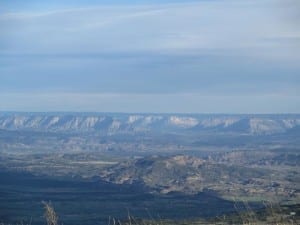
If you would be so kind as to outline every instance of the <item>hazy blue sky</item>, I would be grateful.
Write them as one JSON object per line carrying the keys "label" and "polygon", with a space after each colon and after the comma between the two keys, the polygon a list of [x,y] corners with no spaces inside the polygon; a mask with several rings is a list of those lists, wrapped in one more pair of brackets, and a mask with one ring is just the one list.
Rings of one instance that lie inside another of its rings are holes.
{"label": "hazy blue sky", "polygon": [[121,1],[74,0],[16,0],[4,1],[0,0],[0,110],[5,111],[107,111],[130,112],[253,113],[300,113],[300,2],[296,0],[223,0],[182,1],[160,0]]}

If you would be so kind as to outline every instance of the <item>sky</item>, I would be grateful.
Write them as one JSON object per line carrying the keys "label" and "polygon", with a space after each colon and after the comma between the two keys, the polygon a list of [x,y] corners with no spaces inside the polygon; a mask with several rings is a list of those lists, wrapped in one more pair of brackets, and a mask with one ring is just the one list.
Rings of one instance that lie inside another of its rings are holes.
{"label": "sky", "polygon": [[300,2],[296,0],[215,0],[183,1],[177,0],[142,0],[136,1],[122,0],[12,0],[8,1],[0,0],[0,111],[81,111],[110,112],[203,113],[300,113]]}

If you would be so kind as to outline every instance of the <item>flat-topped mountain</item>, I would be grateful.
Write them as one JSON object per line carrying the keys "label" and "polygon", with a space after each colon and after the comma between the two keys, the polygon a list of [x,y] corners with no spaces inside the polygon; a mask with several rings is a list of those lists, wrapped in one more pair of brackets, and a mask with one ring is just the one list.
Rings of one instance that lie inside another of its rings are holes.
{"label": "flat-topped mountain", "polygon": [[209,115],[194,114],[192,115],[176,114],[144,114],[90,113],[6,113],[2,112],[0,115],[0,129],[9,130],[51,131],[76,132],[85,132],[92,131],[109,133],[128,132],[163,132],[186,131],[195,133],[204,131],[217,132],[227,132],[245,134],[271,134],[291,132],[299,132],[300,128],[300,115]]}

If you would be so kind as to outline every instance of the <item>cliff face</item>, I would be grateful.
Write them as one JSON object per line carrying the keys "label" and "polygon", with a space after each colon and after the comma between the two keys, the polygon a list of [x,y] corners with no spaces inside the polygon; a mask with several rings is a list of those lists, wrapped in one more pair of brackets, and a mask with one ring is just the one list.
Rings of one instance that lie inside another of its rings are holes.
{"label": "cliff face", "polygon": [[67,113],[69,114],[55,113],[0,113],[0,129],[9,130],[55,131],[76,132],[96,131],[109,133],[128,132],[141,132],[150,131],[171,132],[183,130],[191,132],[211,131],[216,132],[227,132],[251,134],[272,134],[290,132],[296,132],[300,130],[300,115],[187,115],[147,114],[89,114]]}

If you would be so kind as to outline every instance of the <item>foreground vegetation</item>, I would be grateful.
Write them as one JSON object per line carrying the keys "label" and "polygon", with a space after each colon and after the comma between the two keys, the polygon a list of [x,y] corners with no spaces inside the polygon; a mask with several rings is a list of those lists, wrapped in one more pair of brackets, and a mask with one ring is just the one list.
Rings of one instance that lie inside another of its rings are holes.
{"label": "foreground vegetation", "polygon": [[[283,206],[275,205],[268,203],[265,209],[259,211],[255,211],[250,208],[246,203],[244,206],[246,208],[241,209],[237,207],[236,210],[237,210],[235,214],[227,215],[211,219],[198,219],[181,221],[177,221],[157,219],[153,218],[146,220],[139,219],[132,216],[128,213],[127,218],[122,220],[110,217],[108,219],[107,225],[211,225],[227,225],[231,224],[254,225],[296,225],[300,223],[299,217],[300,205],[288,206]],[[58,225],[63,224],[59,221],[59,217],[51,203],[43,202],[44,206],[44,218],[47,225]],[[17,225],[35,225],[30,223],[26,224],[21,222]],[[0,223],[0,225],[8,225],[10,224]]]}
{"label": "foreground vegetation", "polygon": [[[177,221],[157,219],[145,220],[138,219],[128,214],[128,218],[125,220],[121,220],[113,218],[109,218],[108,225],[210,225],[208,224],[215,225],[240,224],[245,225],[293,225],[299,224],[300,220],[299,215],[299,210],[300,206],[286,207],[282,207],[268,203],[265,209],[260,211],[254,211],[245,203],[245,208],[241,209],[237,208],[237,212],[234,214],[215,218],[208,220],[201,219],[193,220]],[[58,217],[51,203],[44,203],[45,207],[45,213],[44,215],[48,225],[58,225]],[[293,209],[294,211],[290,211]]]}

